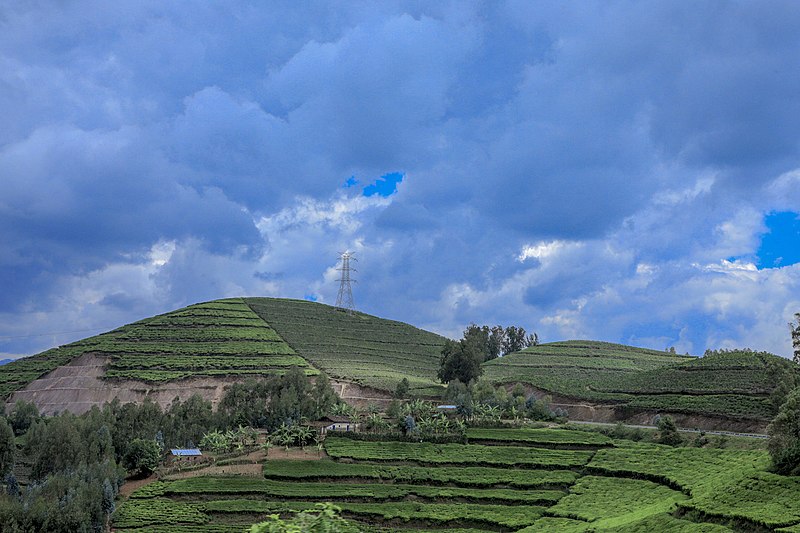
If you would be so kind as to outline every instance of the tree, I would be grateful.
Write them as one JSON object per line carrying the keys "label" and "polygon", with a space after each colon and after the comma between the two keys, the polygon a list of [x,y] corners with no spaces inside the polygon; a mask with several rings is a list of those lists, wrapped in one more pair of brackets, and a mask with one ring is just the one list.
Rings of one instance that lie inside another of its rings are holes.
{"label": "tree", "polygon": [[772,459],[773,467],[776,472],[786,475],[800,475],[800,388],[789,393],[785,402],[781,407],[777,415],[767,428],[769,439],[767,447]]}
{"label": "tree", "polygon": [[115,503],[116,492],[113,487],[109,479],[105,478],[103,482],[101,508],[106,515],[110,515],[113,514],[116,508]]}
{"label": "tree", "polygon": [[404,399],[408,394],[410,389],[410,385],[408,379],[404,377],[397,385],[394,393],[394,397],[398,399]]}
{"label": "tree", "polygon": [[528,337],[524,328],[523,327],[509,326],[505,332],[505,339],[503,343],[503,352],[506,354],[520,351],[529,346],[530,346],[534,339]]}
{"label": "tree", "polygon": [[40,418],[39,411],[35,404],[22,400],[18,400],[15,404],[10,416],[9,421],[16,435],[22,435],[28,430],[32,423]]}
{"label": "tree", "polygon": [[469,383],[477,379],[482,373],[483,369],[480,364],[484,361],[484,356],[474,337],[458,341],[447,340],[441,352],[440,367],[438,374],[440,381],[444,383],[448,383],[456,378],[463,383]]}
{"label": "tree", "polygon": [[123,460],[123,464],[125,468],[142,476],[145,477],[151,473],[157,468],[160,461],[160,450],[158,444],[155,440],[149,440],[136,438],[131,442],[126,455]]}
{"label": "tree", "polygon": [[674,446],[678,446],[682,443],[682,439],[677,430],[676,424],[672,418],[673,417],[667,416],[658,417],[657,425],[659,432],[659,436],[658,443]]}
{"label": "tree", "polygon": [[331,387],[329,379],[324,373],[320,373],[316,378],[311,394],[314,400],[315,409],[314,418],[320,418],[329,414],[333,406],[338,401],[338,397]]}
{"label": "tree", "polygon": [[12,427],[6,422],[5,418],[0,417],[0,476],[3,476],[10,472],[14,464],[16,453],[16,446]]}
{"label": "tree", "polygon": [[789,323],[791,333],[793,349],[793,359],[795,363],[800,363],[800,313],[796,313],[794,321]]}

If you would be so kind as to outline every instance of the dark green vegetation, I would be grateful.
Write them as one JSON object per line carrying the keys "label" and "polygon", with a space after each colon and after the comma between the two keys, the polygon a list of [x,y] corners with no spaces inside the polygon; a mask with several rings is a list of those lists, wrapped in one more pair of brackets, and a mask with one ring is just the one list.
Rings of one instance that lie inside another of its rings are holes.
{"label": "dark green vegetation", "polygon": [[125,473],[142,476],[150,474],[163,460],[165,449],[177,447],[190,447],[222,435],[227,442],[220,451],[227,453],[234,444],[241,450],[256,443],[258,431],[238,425],[254,420],[266,426],[292,424],[306,418],[317,418],[325,414],[336,398],[326,379],[317,379],[313,385],[301,370],[293,368],[283,374],[235,385],[226,391],[217,410],[213,412],[211,403],[196,395],[183,402],[175,400],[165,412],[157,404],[147,400],[141,404],[121,404],[115,401],[77,416],[67,412],[54,417],[40,417],[34,406],[21,401],[17,403],[7,419],[0,417],[0,473],[5,474],[13,464],[13,469],[0,486],[0,531],[40,532],[45,531],[102,531],[109,515],[115,510],[115,499]]}
{"label": "dark green vegetation", "polygon": [[404,378],[408,379],[412,393],[437,393],[441,387],[436,378],[441,350],[446,339],[438,335],[418,329],[410,325],[356,312],[351,315],[337,311],[333,307],[307,301],[266,298],[246,298],[246,302],[263,320],[270,324],[287,343],[300,355],[333,378],[345,379],[387,391],[395,391],[399,382]]}
{"label": "dark green vegetation", "polygon": [[538,338],[536,334],[527,335],[524,328],[515,326],[505,328],[499,325],[495,327],[471,325],[464,331],[463,338],[457,341],[447,340],[441,351],[440,365],[437,376],[441,382],[448,383],[457,380],[464,384],[468,384],[478,379],[483,371],[481,364],[509,353],[520,351],[530,346],[538,344]]}
{"label": "dark green vegetation", "polygon": [[543,390],[577,399],[614,404],[632,413],[638,410],[663,411],[690,414],[705,414],[758,421],[771,420],[780,404],[773,395],[787,376],[796,372],[788,360],[766,353],[745,350],[712,352],[701,358],[684,356],[614,344],[586,341],[567,341],[536,346],[484,364],[485,377],[495,383],[523,382]]}
{"label": "dark green vegetation", "polygon": [[563,429],[471,429],[467,433],[484,442],[513,442],[516,446],[378,442],[331,438],[324,443],[330,459],[294,461],[268,459],[264,466],[264,478],[207,476],[154,483],[138,490],[116,513],[113,527],[122,532],[144,531],[158,523],[169,533],[196,531],[234,531],[267,515],[313,509],[316,502],[331,502],[362,531],[409,531],[468,528],[472,531],[615,532],[619,533],[764,532],[800,525],[800,480],[767,472],[769,461],[767,452],[698,448],[679,448],[611,439],[596,433]]}

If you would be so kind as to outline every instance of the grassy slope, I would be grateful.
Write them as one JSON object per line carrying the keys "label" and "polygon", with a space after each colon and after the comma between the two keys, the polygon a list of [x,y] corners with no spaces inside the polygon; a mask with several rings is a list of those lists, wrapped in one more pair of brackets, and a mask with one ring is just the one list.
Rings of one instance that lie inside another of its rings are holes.
{"label": "grassy slope", "polygon": [[484,364],[486,378],[496,382],[524,382],[551,392],[579,399],[628,405],[633,408],[664,410],[694,414],[710,414],[766,420],[775,415],[768,396],[775,386],[776,370],[788,365],[787,360],[767,354],[739,352],[696,358],[614,344],[589,341],[569,341],[540,345]]}
{"label": "grassy slope", "polygon": [[86,353],[94,353],[111,357],[111,362],[105,374],[107,378],[124,378],[155,382],[172,380],[193,376],[259,374],[279,373],[291,366],[301,367],[309,374],[318,373],[240,299],[227,299],[198,304],[130,324],[107,333],[92,337],[4,365],[0,367],[0,394],[5,396],[52,370]]}
{"label": "grassy slope", "polygon": [[306,301],[268,298],[249,298],[245,300],[255,312],[268,323],[302,356],[332,377],[350,380],[380,389],[392,391],[403,377],[408,378],[413,392],[425,393],[438,390],[440,386],[436,380],[441,350],[446,338],[403,323],[380,318],[362,313],[345,314],[325,305]]}

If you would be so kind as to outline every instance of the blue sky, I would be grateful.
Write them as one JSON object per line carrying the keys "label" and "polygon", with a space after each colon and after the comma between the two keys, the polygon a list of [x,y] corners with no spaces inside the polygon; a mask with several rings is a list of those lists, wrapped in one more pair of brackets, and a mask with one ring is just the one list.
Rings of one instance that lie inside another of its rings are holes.
{"label": "blue sky", "polygon": [[800,70],[792,67],[800,53],[800,12],[794,2],[671,2],[350,2],[338,4],[282,2],[171,3],[169,2],[5,3],[0,13],[0,354],[27,354],[190,303],[226,296],[257,295],[336,300],[336,255],[347,248],[358,253],[359,271],[354,296],[359,309],[455,336],[470,322],[520,324],[547,340],[589,338],[700,353],[707,348],[750,347],[790,355],[787,321],[800,309],[800,264],[797,217],[800,210]]}

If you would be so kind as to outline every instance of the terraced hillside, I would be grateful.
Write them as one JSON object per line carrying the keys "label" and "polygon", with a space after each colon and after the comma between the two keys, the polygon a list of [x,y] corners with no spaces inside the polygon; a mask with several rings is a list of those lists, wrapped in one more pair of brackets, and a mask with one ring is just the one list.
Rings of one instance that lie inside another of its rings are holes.
{"label": "terraced hillside", "polygon": [[367,386],[392,392],[403,377],[409,380],[412,390],[417,393],[436,393],[442,388],[436,379],[444,337],[414,327],[407,324],[356,312],[351,315],[337,311],[333,307],[307,301],[269,298],[246,298],[246,302],[261,318],[272,326],[299,354],[333,378],[351,380]]}
{"label": "terraced hillside", "polygon": [[763,451],[680,448],[610,439],[598,434],[562,429],[492,429],[479,431],[483,444],[439,444],[403,442],[370,442],[330,436],[325,443],[328,457],[320,460],[266,460],[263,477],[204,476],[155,482],[134,492],[113,516],[114,530],[127,533],[158,530],[166,533],[242,531],[249,524],[273,514],[314,508],[316,502],[333,502],[364,531],[451,531],[600,532],[633,533],[639,532],[708,533],[795,531],[800,525],[800,481],[765,471],[769,459]]}
{"label": "terraced hillside", "polygon": [[567,341],[536,346],[485,364],[485,376],[496,383],[522,382],[542,390],[580,401],[612,404],[620,414],[645,410],[707,415],[749,420],[759,423],[771,419],[775,413],[769,398],[783,372],[794,371],[787,360],[770,354],[745,351],[713,354],[705,357],[690,357],[614,344],[586,341]]}
{"label": "terraced hillside", "polygon": [[321,368],[330,376],[383,390],[386,397],[403,377],[407,377],[416,393],[438,392],[441,387],[435,380],[443,337],[400,323],[360,313],[344,314],[329,306],[310,302],[264,298],[233,298],[201,303],[133,323],[108,332],[0,366],[0,397],[33,401],[47,413],[65,409],[81,412],[117,397],[122,401],[140,401],[147,395],[166,406],[176,396],[184,399],[196,391],[214,403],[221,395],[225,385],[249,375],[278,374],[293,366],[302,368],[307,375],[316,375]]}
{"label": "terraced hillside", "polygon": [[197,376],[264,374],[284,371],[287,367],[296,366],[306,369],[307,374],[318,373],[284,341],[240,299],[228,299],[198,304],[130,324],[109,332],[82,340],[4,365],[0,371],[4,395],[19,389],[46,373],[86,354],[102,357],[108,361],[103,374],[106,379],[133,379],[148,382],[162,382]]}

